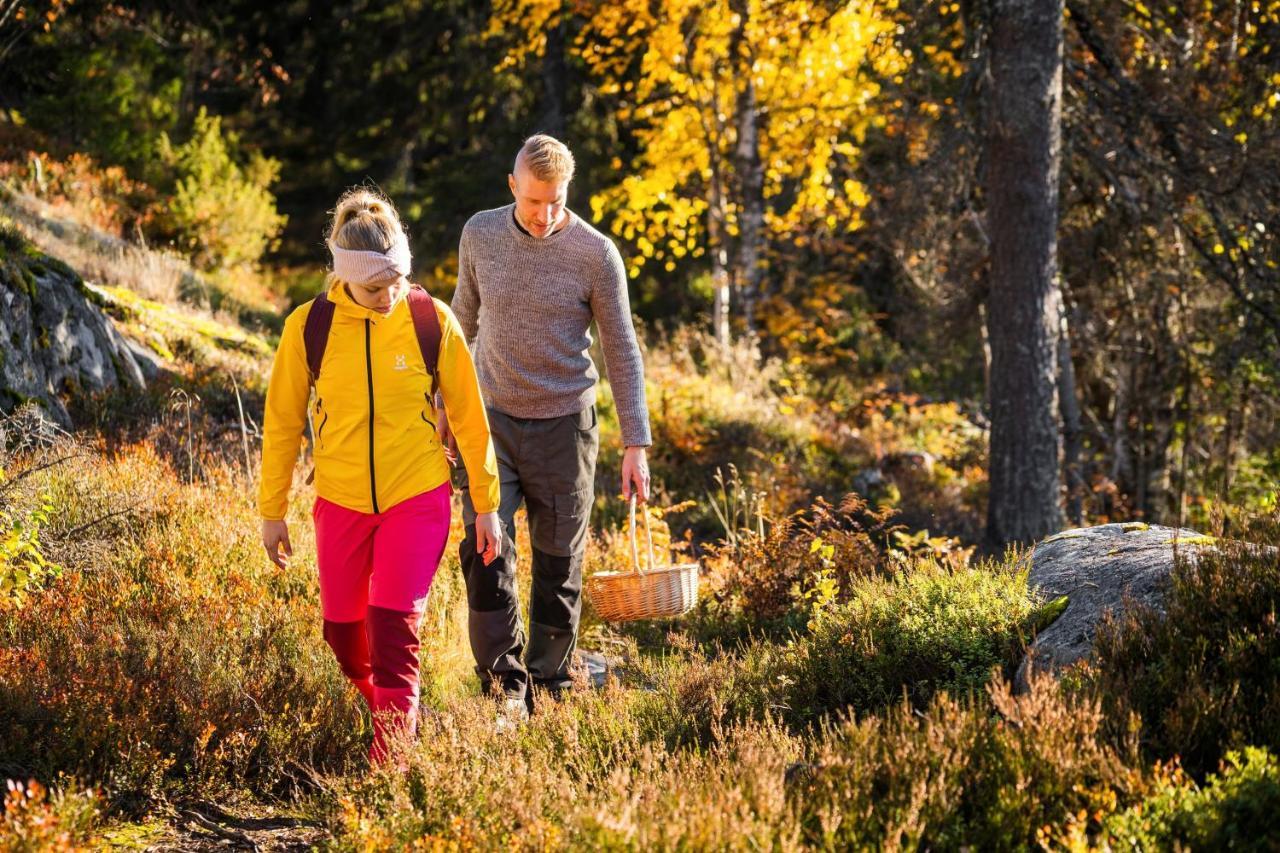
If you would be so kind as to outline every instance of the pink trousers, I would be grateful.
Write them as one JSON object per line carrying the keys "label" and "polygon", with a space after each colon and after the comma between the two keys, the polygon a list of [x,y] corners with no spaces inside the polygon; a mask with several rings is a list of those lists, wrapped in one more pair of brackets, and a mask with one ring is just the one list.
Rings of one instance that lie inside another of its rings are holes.
{"label": "pink trousers", "polygon": [[376,764],[386,759],[392,738],[411,738],[416,730],[419,691],[418,628],[431,584],[447,543],[451,515],[450,487],[448,483],[375,514],[357,512],[317,497],[314,509],[324,636],[344,673],[364,697],[374,721],[374,739],[369,758]]}

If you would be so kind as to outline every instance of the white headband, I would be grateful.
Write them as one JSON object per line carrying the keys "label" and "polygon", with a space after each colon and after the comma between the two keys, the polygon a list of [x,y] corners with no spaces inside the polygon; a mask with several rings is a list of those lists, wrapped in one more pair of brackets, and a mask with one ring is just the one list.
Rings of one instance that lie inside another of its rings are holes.
{"label": "white headband", "polygon": [[406,237],[400,232],[386,253],[362,250],[348,250],[336,245],[331,239],[327,243],[333,257],[333,274],[341,281],[357,285],[386,280],[395,276],[408,276],[411,270],[411,253]]}

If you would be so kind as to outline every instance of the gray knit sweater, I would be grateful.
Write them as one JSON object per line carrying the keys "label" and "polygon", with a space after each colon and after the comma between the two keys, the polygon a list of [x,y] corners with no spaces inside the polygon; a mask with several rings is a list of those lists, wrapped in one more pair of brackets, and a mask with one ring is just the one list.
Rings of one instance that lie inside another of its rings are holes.
{"label": "gray knit sweater", "polygon": [[596,320],[625,446],[651,445],[641,357],[631,317],[624,264],[614,242],[572,213],[559,231],[541,240],[521,231],[514,221],[512,205],[475,214],[465,225],[460,240],[458,282],[451,306],[471,346],[486,404],[508,415],[526,418],[552,418],[579,412],[595,402],[599,373],[589,354],[591,320]]}

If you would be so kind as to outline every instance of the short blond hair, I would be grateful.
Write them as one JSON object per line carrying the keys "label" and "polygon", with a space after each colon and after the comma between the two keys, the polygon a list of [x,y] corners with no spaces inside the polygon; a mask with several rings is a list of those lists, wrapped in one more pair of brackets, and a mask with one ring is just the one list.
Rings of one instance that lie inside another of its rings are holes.
{"label": "short blond hair", "polygon": [[575,163],[572,153],[565,144],[547,134],[537,134],[526,139],[518,154],[516,160],[517,168],[522,161],[533,176],[538,180],[546,182],[570,181],[574,175]]}

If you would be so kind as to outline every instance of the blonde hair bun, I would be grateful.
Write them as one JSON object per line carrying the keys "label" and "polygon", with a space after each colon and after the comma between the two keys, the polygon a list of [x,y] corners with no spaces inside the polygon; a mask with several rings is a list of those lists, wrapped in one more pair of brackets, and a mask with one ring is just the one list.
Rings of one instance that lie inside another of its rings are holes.
{"label": "blonde hair bun", "polygon": [[341,248],[352,250],[387,252],[403,232],[402,224],[392,202],[378,190],[362,187],[348,189],[339,199],[332,213],[329,240]]}

